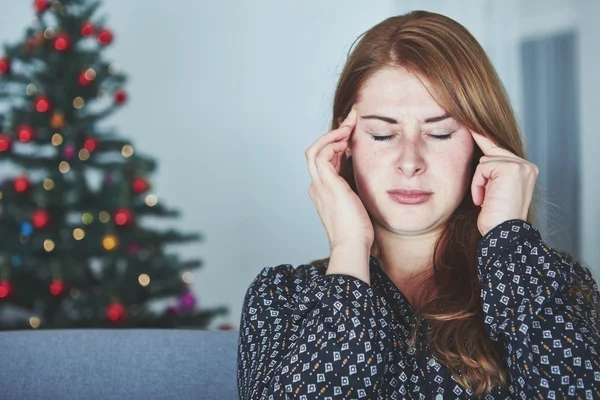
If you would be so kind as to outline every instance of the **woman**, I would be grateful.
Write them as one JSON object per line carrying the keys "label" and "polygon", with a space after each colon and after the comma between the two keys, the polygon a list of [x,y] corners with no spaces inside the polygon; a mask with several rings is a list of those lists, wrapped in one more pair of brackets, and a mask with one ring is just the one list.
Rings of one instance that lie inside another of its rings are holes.
{"label": "woman", "polygon": [[365,33],[351,53],[341,74],[334,98],[332,129],[305,151],[312,183],[309,192],[329,237],[331,257],[295,268],[288,264],[262,270],[246,293],[240,327],[238,384],[241,399],[320,398],[417,399],[600,398],[600,353],[599,292],[588,268],[545,244],[533,224],[532,200],[539,169],[525,159],[523,144],[507,95],[483,49],[464,27],[443,15],[419,11],[385,20]]}

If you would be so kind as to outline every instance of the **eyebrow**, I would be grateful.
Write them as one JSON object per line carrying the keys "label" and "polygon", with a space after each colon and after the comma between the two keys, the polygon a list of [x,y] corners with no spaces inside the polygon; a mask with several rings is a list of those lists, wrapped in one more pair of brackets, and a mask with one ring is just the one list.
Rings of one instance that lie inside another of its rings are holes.
{"label": "eyebrow", "polygon": [[[392,118],[384,116],[374,115],[368,115],[360,117],[363,119],[375,119],[383,121],[392,124],[398,124],[398,121]],[[449,113],[443,115],[429,118],[425,119],[424,123],[432,123],[441,121],[446,119],[450,117]]]}

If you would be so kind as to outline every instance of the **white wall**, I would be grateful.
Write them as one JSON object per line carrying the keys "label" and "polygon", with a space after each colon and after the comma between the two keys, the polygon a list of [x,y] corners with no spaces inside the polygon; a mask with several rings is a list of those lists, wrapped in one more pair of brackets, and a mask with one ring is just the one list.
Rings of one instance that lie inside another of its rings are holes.
{"label": "white wall", "polygon": [[[105,0],[103,9],[107,15],[108,26],[115,30],[116,40],[108,55],[130,75],[131,102],[111,120],[123,136],[132,138],[138,150],[157,157],[161,167],[154,180],[157,194],[169,205],[181,209],[183,219],[168,224],[207,235],[203,243],[183,248],[183,255],[203,258],[206,266],[197,272],[194,285],[202,306],[227,305],[231,315],[217,321],[238,324],[243,296],[249,283],[264,266],[285,263],[295,265],[329,255],[326,234],[307,192],[310,183],[303,152],[316,138],[327,131],[334,85],[349,46],[359,34],[386,17],[408,11],[414,7],[445,13],[466,25],[490,53],[519,113],[521,105],[517,47],[521,9],[516,0],[502,2],[471,0],[381,1],[339,0],[303,2],[221,0],[217,2],[182,0],[177,2]],[[18,39],[32,16],[30,1],[0,0],[3,11],[0,15],[0,41]],[[588,169],[584,181],[584,208],[590,214],[596,209],[595,221],[584,222],[585,254],[591,262],[599,259],[598,241],[598,189],[585,188],[598,180]],[[596,82],[583,92],[584,163],[592,166],[593,148],[586,143],[598,144],[590,117],[599,101],[591,96],[600,90]],[[582,46],[594,47],[591,34],[599,36],[591,15],[582,13]],[[597,51],[584,56],[582,71],[587,77],[599,61]]]}

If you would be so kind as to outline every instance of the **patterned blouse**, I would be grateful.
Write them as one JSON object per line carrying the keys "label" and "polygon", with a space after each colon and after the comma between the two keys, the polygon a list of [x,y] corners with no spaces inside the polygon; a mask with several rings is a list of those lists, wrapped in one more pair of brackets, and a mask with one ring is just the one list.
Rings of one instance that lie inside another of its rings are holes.
{"label": "patterned blouse", "polygon": [[[264,268],[249,287],[245,297],[241,319],[238,353],[238,391],[241,399],[474,399],[474,393],[458,384],[447,368],[432,356],[427,343],[427,324],[422,324],[416,348],[410,346],[409,334],[414,323],[414,310],[406,298],[387,276],[375,258],[370,258],[371,285],[355,277],[341,274],[325,275],[325,269],[312,265],[301,265],[295,268],[288,264]],[[587,267],[564,258],[546,244],[535,227],[521,220],[511,220],[498,225],[479,241],[477,252],[478,269],[485,328],[492,339],[503,343],[509,383],[509,392],[496,386],[484,399],[600,399],[600,317],[580,293],[568,294],[568,285],[575,280],[593,290],[593,301],[599,302],[598,286]]]}

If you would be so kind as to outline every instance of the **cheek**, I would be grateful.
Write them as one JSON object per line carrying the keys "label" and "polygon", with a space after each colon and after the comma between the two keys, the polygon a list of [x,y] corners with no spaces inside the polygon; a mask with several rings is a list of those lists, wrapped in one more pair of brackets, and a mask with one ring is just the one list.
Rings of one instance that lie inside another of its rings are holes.
{"label": "cheek", "polygon": [[455,143],[444,151],[440,151],[436,156],[439,161],[438,166],[438,170],[440,174],[448,183],[452,182],[452,186],[462,191],[467,185],[470,185],[472,160],[474,148],[473,142],[469,136],[457,138]]}

